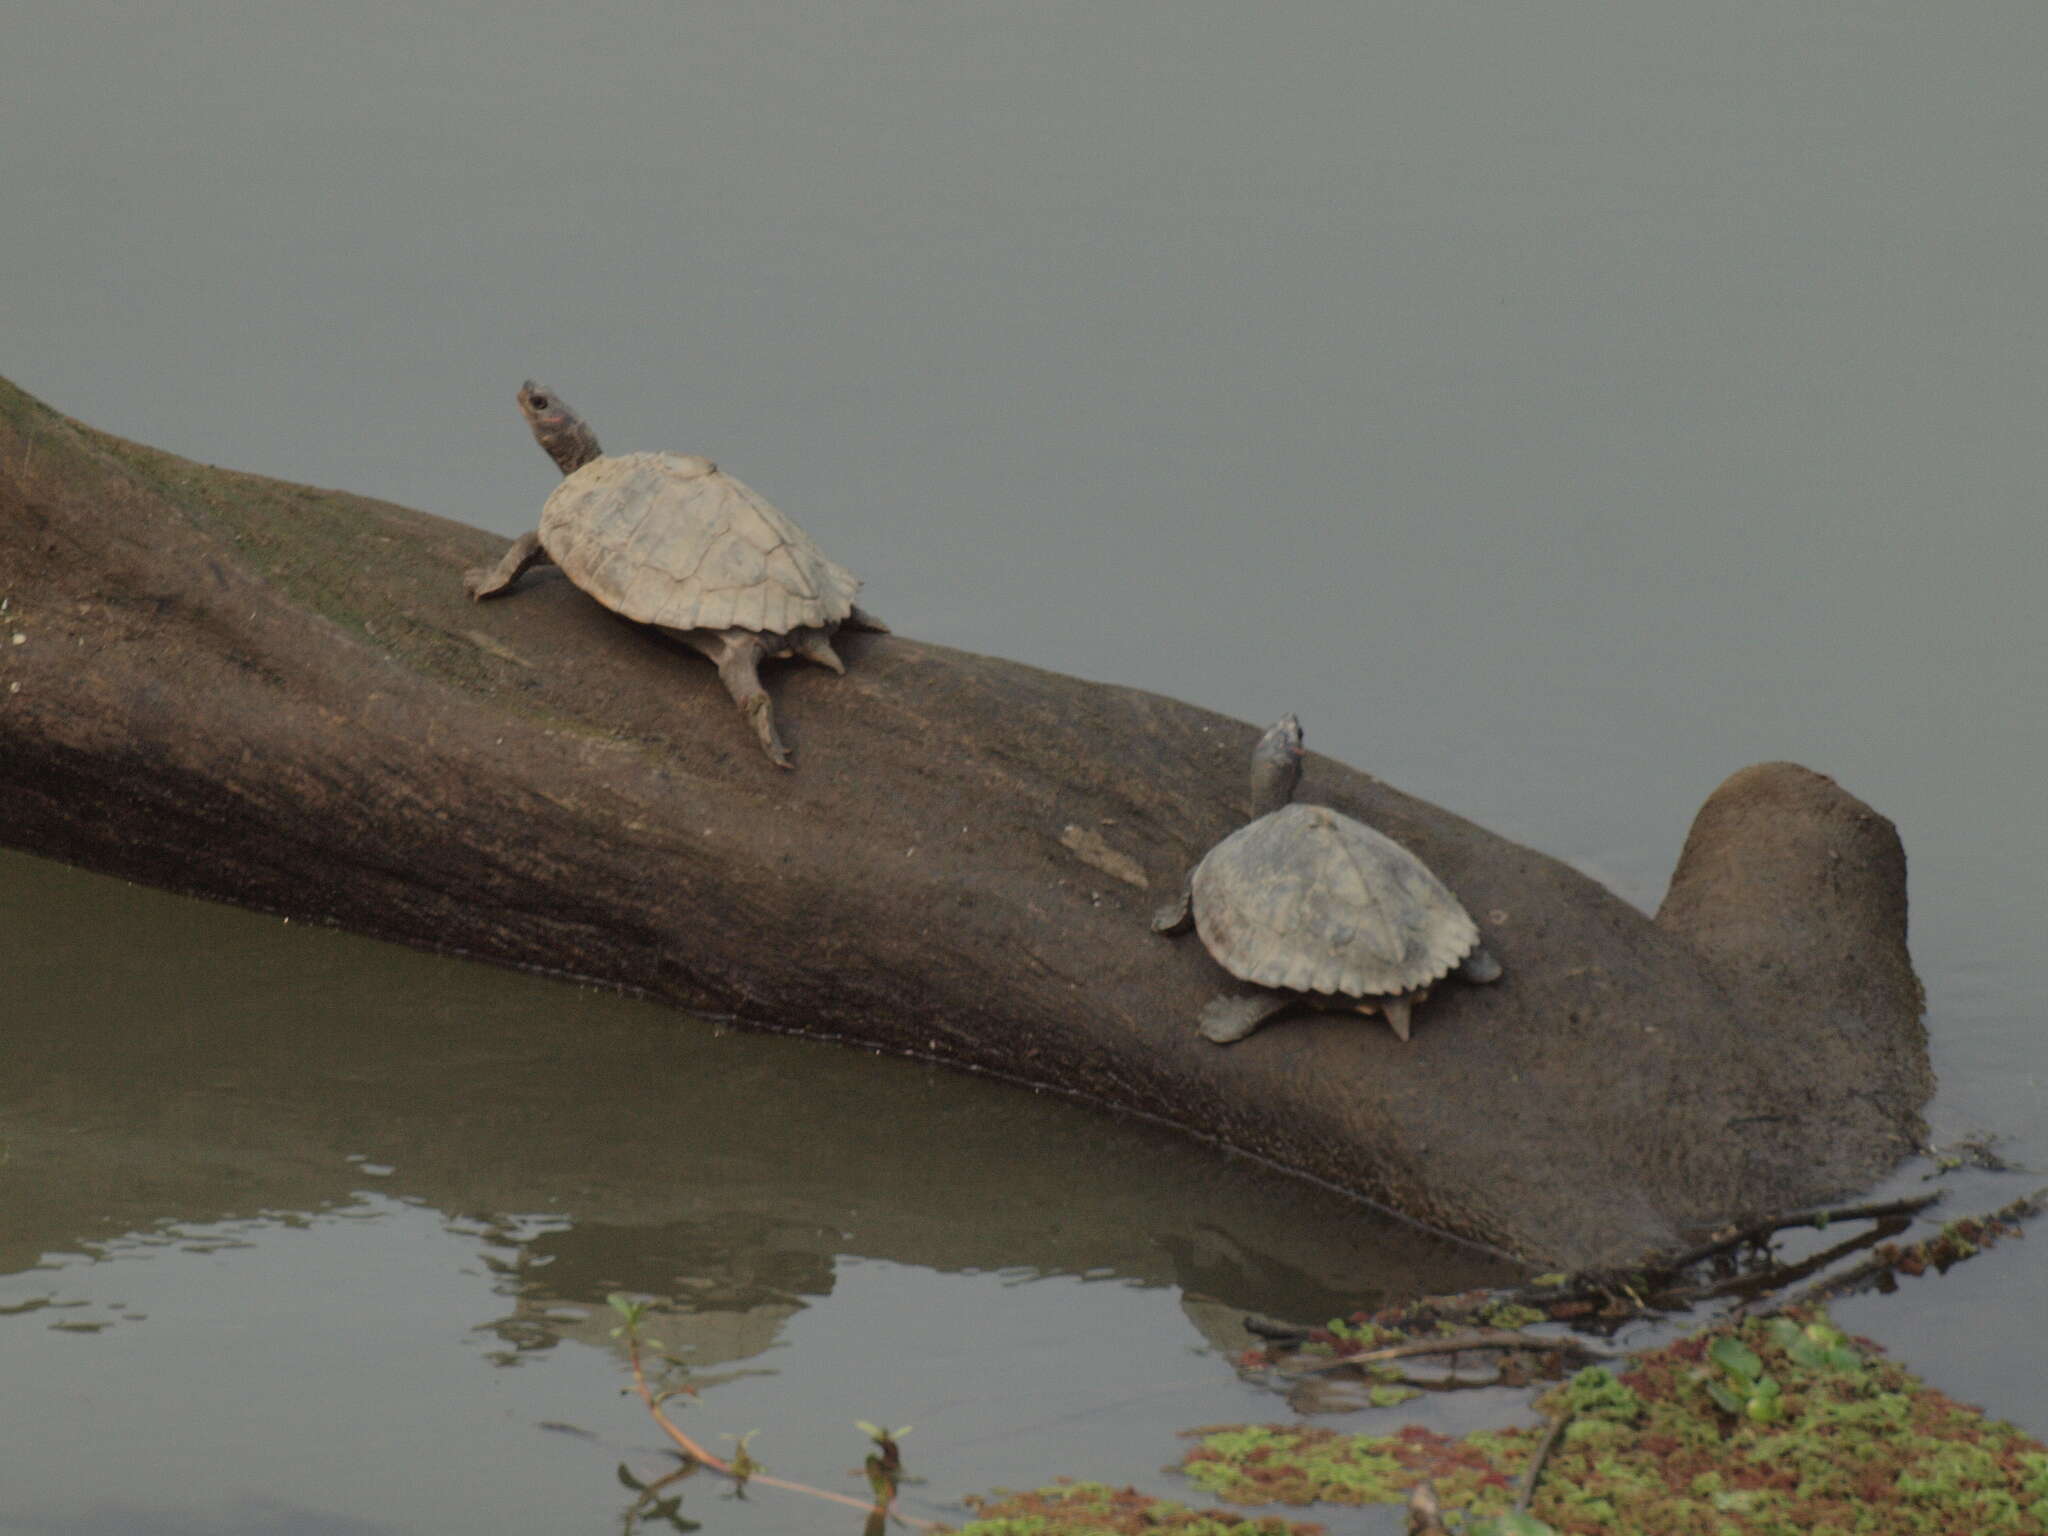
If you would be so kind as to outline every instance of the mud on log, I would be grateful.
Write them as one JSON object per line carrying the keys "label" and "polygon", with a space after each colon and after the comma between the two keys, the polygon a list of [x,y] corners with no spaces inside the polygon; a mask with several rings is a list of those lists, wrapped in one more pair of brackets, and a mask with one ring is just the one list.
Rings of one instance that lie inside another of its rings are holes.
{"label": "mud on log", "polygon": [[1165,1122],[1537,1262],[1568,1266],[1629,1259],[1715,1222],[1825,1199],[1864,1184],[1917,1143],[1929,1079],[1918,989],[1905,952],[1904,860],[1891,824],[1823,777],[1786,763],[1746,769],[1709,799],[1654,923],[1580,874],[1336,762],[1312,757],[1301,789],[1410,845],[1459,893],[1507,970],[1496,987],[1442,989],[1405,1046],[1378,1024],[1298,1016],[1225,1050],[1198,1039],[1191,1023],[1218,979],[1201,947],[1158,940],[1147,919],[1192,858],[1242,819],[1244,763],[1257,729],[1177,702],[893,636],[843,635],[849,676],[786,667],[772,683],[800,771],[779,774],[764,761],[701,659],[608,613],[549,571],[503,605],[471,605],[460,575],[502,548],[497,536],[385,503],[207,467],[84,428],[0,381],[0,843],[138,880],[483,959],[623,986],[693,1009],[987,1071]]}

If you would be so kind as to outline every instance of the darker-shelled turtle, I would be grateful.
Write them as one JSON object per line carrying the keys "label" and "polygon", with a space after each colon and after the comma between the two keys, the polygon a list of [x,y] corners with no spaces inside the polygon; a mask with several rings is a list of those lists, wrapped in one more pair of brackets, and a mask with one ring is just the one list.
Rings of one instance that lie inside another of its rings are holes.
{"label": "darker-shelled turtle", "polygon": [[1374,829],[1324,806],[1291,803],[1305,752],[1300,724],[1291,714],[1264,734],[1251,756],[1253,819],[1212,848],[1190,873],[1179,900],[1156,915],[1154,929],[1172,935],[1194,925],[1209,953],[1225,970],[1262,991],[1219,996],[1201,1011],[1201,1034],[1220,1045],[1242,1039],[1275,1014],[1300,1002],[1325,1010],[1383,1014],[1400,1040],[1409,1040],[1411,1009],[1447,974],[1480,984],[1498,979],[1501,965],[1479,943],[1478,928],[1454,895],[1413,853]]}

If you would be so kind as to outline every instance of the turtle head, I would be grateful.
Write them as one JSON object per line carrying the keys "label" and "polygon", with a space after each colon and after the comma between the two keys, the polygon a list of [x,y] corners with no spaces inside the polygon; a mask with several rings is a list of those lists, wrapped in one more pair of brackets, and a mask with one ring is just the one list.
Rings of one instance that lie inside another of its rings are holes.
{"label": "turtle head", "polygon": [[516,399],[535,439],[566,476],[601,455],[602,451],[594,431],[556,394],[529,378],[520,386]]}
{"label": "turtle head", "polygon": [[1304,736],[1297,718],[1291,713],[1266,731],[1252,751],[1250,774],[1252,813],[1255,818],[1271,813],[1290,802],[1301,773],[1304,754]]}

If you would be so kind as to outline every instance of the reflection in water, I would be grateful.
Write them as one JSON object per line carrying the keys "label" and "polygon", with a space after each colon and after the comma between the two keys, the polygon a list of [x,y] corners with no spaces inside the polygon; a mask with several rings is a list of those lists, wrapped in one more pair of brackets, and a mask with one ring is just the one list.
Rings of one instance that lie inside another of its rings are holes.
{"label": "reflection in water", "polygon": [[732,1032],[610,995],[505,974],[129,887],[38,860],[2,855],[0,871],[18,983],[33,996],[66,1000],[16,1032],[3,1103],[21,1204],[0,1236],[0,1269],[24,1269],[44,1253],[175,1223],[215,1222],[256,1211],[331,1211],[373,1181],[382,1193],[488,1222],[507,1212],[554,1218],[535,1234],[509,1227],[522,1294],[590,1305],[615,1288],[666,1297],[687,1313],[791,1311],[830,1294],[833,1260],[852,1253],[942,1269],[1087,1274],[1200,1291],[1230,1305],[1300,1316],[1502,1272],[1487,1260],[1359,1207],[1157,1132],[1010,1087],[830,1047]]}
{"label": "reflection in water", "polygon": [[[617,1459],[645,1456],[649,1430],[624,1401],[610,1292],[651,1297],[654,1334],[690,1368],[706,1436],[767,1427],[779,1461],[827,1481],[859,1448],[829,1451],[856,1417],[926,1424],[914,1448],[940,1461],[933,1499],[1082,1464],[1111,1477],[1161,1462],[1179,1425],[1267,1410],[1214,1353],[1241,1348],[1246,1310],[1311,1321],[1421,1288],[1458,1288],[1502,1277],[1492,1260],[1176,1137],[1007,1086],[828,1046],[724,1031],[660,1008],[143,890],[22,856],[0,854],[0,928],[11,987],[35,1005],[10,1021],[0,1123],[8,1157],[0,1247],[0,1338],[20,1379],[65,1385],[34,1406],[0,1407],[0,1441],[30,1452],[26,1507],[71,1511],[78,1477],[150,1498],[204,1494],[207,1514],[174,1503],[155,1530],[324,1529],[306,1509],[375,1513],[348,1485],[367,1456],[405,1469],[404,1529],[498,1529],[554,1499],[561,1519],[587,1522]],[[159,1448],[109,1477],[89,1448],[107,1435]],[[477,1504],[463,1457],[518,1467]],[[546,1422],[592,1428],[602,1445],[559,1435],[529,1443]],[[97,1524],[46,1528],[123,1530],[121,1509],[95,1506]],[[424,1522],[444,1483],[455,1506]]]}
{"label": "reflection in water", "polygon": [[[326,1530],[331,1510],[350,1510],[340,1530],[590,1529],[617,1501],[616,1466],[644,1480],[671,1469],[625,1384],[608,1307],[567,1303],[559,1295],[606,1283],[603,1264],[557,1292],[545,1243],[566,1231],[556,1220],[475,1222],[376,1193],[321,1212],[162,1227],[0,1278],[0,1331],[14,1379],[46,1383],[43,1392],[0,1394],[0,1436],[10,1448],[9,1498],[0,1530]],[[917,1509],[957,1520],[959,1495],[990,1482],[1046,1476],[1048,1467],[1119,1476],[1162,1459],[1178,1427],[1274,1409],[1207,1351],[1191,1351],[1158,1289],[1112,1278],[1044,1277],[1024,1272],[948,1275],[880,1260],[841,1258],[795,1306],[733,1292],[718,1309],[674,1294],[656,1309],[662,1351],[698,1368],[707,1354],[754,1355],[752,1366],[688,1372],[694,1397],[671,1406],[711,1445],[759,1429],[780,1470],[833,1489],[861,1447],[849,1426],[877,1411],[916,1425]],[[696,1233],[648,1231],[637,1242],[613,1232],[595,1250],[668,1266],[690,1254]],[[840,1532],[831,1513],[776,1505],[755,1530]],[[522,1325],[543,1348],[497,1348]],[[710,1482],[693,1485],[699,1506],[720,1497]],[[743,1338],[751,1316],[769,1317],[758,1338]]]}
{"label": "reflection in water", "polygon": [[699,1368],[749,1359],[772,1348],[791,1315],[831,1295],[834,1273],[833,1252],[817,1229],[783,1233],[772,1220],[741,1215],[728,1222],[667,1224],[645,1228],[590,1223],[557,1226],[491,1263],[515,1309],[489,1326],[511,1351],[494,1357],[507,1364],[521,1354],[552,1348],[565,1337],[601,1345],[617,1322],[605,1300],[616,1291],[653,1299],[647,1313],[668,1352]]}

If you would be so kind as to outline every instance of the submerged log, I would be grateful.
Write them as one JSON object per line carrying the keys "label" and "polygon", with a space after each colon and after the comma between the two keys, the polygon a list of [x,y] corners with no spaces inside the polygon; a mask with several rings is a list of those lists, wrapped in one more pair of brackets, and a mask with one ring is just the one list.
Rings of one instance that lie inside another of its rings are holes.
{"label": "submerged log", "polygon": [[1466,902],[1507,971],[1497,986],[1441,988],[1405,1046],[1380,1024],[1293,1017],[1227,1049],[1197,1038],[1192,1019],[1219,979],[1199,944],[1158,939],[1146,921],[1194,856],[1242,819],[1244,763],[1257,729],[1178,702],[894,636],[842,635],[849,675],[783,667],[770,683],[799,771],[770,767],[700,658],[607,612],[548,570],[497,604],[472,605],[460,577],[503,547],[498,536],[385,503],[207,467],[85,428],[0,381],[0,842],[126,877],[435,949],[629,988],[688,1008],[980,1070],[1158,1120],[1533,1261],[1571,1266],[1633,1258],[1713,1223],[1825,1199],[1866,1183],[1918,1143],[1929,1079],[1919,988],[1905,953],[1904,859],[1891,824],[1823,777],[1786,763],[1744,770],[1707,802],[1656,922],[1576,872],[1331,760],[1312,756],[1301,793],[1378,826],[1419,853]]}

